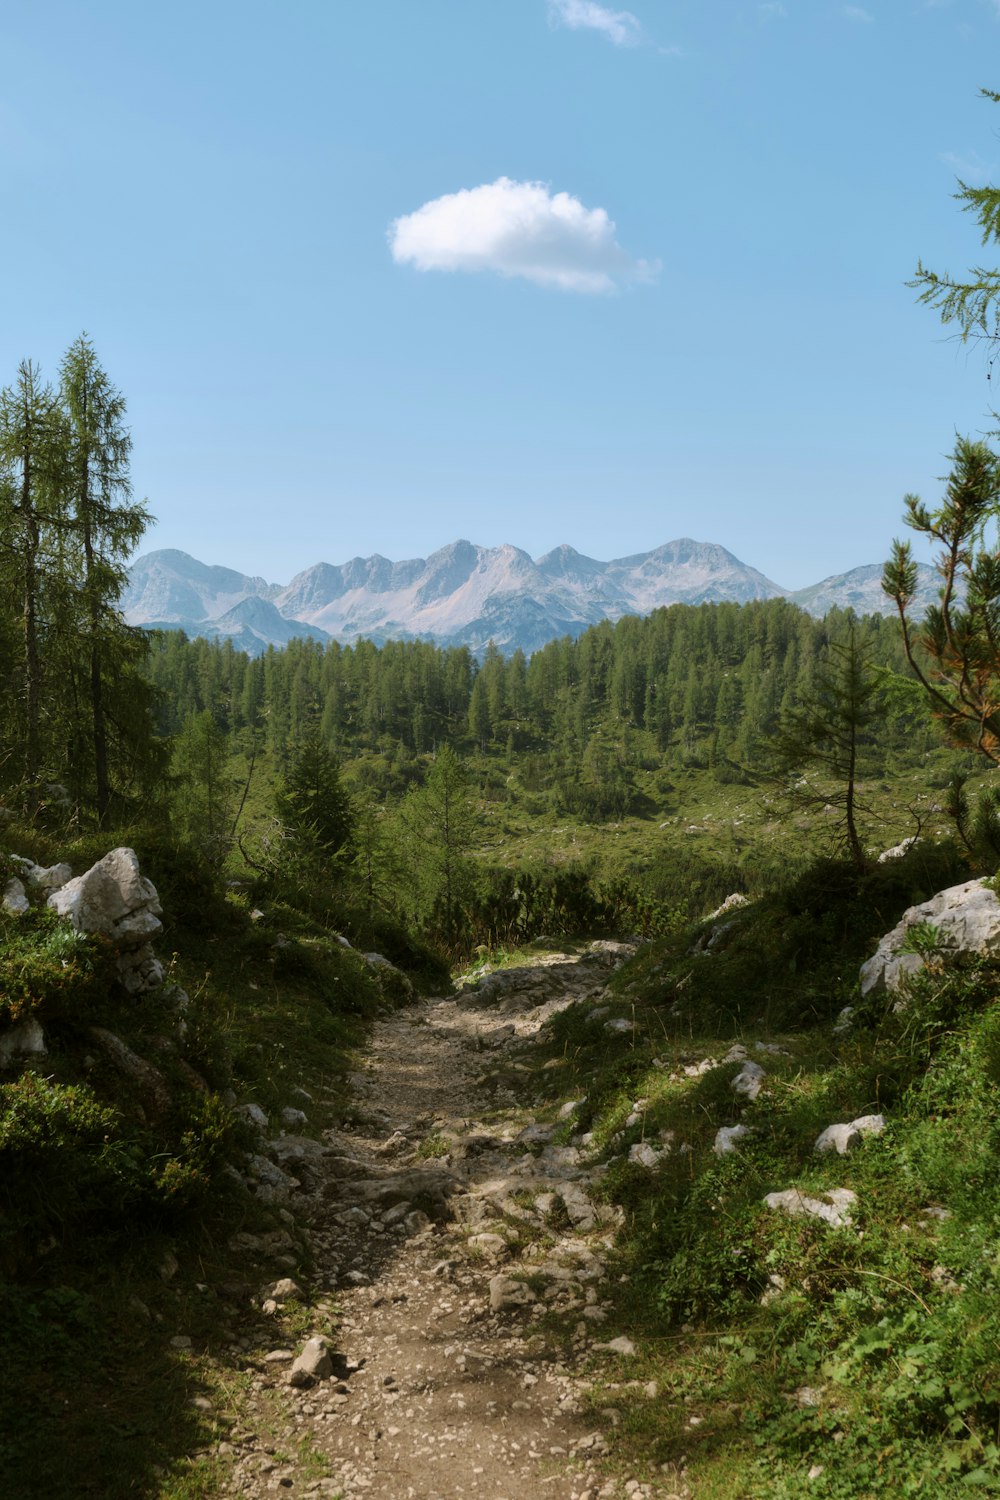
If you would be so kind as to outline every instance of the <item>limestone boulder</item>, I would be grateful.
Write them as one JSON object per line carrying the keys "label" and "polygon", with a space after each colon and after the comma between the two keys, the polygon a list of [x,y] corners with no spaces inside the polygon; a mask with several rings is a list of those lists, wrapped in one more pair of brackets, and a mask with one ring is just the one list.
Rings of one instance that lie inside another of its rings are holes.
{"label": "limestone boulder", "polygon": [[48,906],[80,932],[101,934],[109,938],[119,951],[119,972],[126,989],[134,995],[159,987],[163,980],[163,970],[150,945],[151,939],[162,931],[162,911],[154,885],[141,874],[137,856],[132,849],[121,847],[112,851],[82,875],[65,883],[48,897]]}
{"label": "limestone boulder", "polygon": [[857,1201],[856,1193],[848,1189],[834,1189],[829,1191],[807,1194],[796,1188],[766,1194],[764,1202],[769,1209],[792,1216],[801,1215],[817,1219],[833,1227],[849,1227],[853,1224],[852,1210]]}
{"label": "limestone boulder", "polygon": [[12,877],[5,883],[0,901],[3,910],[6,914],[18,916],[23,915],[30,909],[23,882],[18,878]]}
{"label": "limestone boulder", "polygon": [[906,979],[924,967],[925,957],[921,952],[902,952],[913,927],[936,928],[937,940],[932,950],[936,960],[952,963],[1000,954],[1000,900],[983,879],[976,879],[948,888],[926,901],[908,909],[893,929],[882,938],[874,955],[860,968],[861,995],[884,991],[895,992]]}

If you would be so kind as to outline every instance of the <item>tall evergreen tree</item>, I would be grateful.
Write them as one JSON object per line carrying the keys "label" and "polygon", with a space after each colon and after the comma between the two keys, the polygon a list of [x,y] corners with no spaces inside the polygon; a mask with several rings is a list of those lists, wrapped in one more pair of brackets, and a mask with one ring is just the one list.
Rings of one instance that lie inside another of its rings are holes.
{"label": "tall evergreen tree", "polygon": [[61,366],[60,398],[67,425],[67,481],[77,545],[82,632],[86,644],[88,693],[91,718],[95,808],[99,825],[107,818],[111,796],[108,738],[106,684],[109,674],[135,676],[135,666],[146,650],[140,633],[126,625],[116,605],[127,583],[126,563],[151,520],[148,509],[133,501],[129,465],[132,441],[124,422],[126,403],[99,363],[90,340],[83,333],[68,349]]}
{"label": "tall evergreen tree", "polygon": [[333,858],[350,843],[353,823],[351,804],[342,784],[338,762],[315,728],[308,735],[296,753],[276,801],[279,816],[303,845],[326,860]]}
{"label": "tall evergreen tree", "polygon": [[785,770],[816,769],[824,780],[815,792],[802,798],[821,806],[830,804],[841,809],[840,832],[854,866],[863,871],[867,859],[858,828],[859,813],[858,786],[863,752],[879,713],[879,681],[874,671],[870,651],[852,621],[845,639],[832,644],[829,661],[816,671],[809,695],[783,716],[774,748],[779,765]]}
{"label": "tall evergreen tree", "polygon": [[15,722],[19,721],[19,766],[30,811],[37,806],[43,759],[43,679],[44,595],[47,571],[52,552],[52,525],[58,522],[57,505],[64,453],[62,421],[52,388],[42,384],[38,367],[27,359],[20,364],[15,384],[0,392],[0,465],[4,478],[0,490],[0,552],[8,584],[16,598],[20,621],[19,700],[12,704]]}

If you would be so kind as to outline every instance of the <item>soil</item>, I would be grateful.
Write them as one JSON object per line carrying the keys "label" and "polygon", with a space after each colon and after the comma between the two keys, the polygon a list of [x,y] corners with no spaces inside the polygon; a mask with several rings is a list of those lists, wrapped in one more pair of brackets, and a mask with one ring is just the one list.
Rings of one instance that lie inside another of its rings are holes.
{"label": "soil", "polygon": [[[604,1283],[617,1214],[588,1192],[602,1169],[590,1161],[586,1136],[563,1146],[575,1101],[564,1100],[563,1121],[540,1122],[518,1099],[518,1084],[530,1073],[531,1044],[557,1010],[583,997],[598,1006],[609,972],[627,950],[621,944],[597,943],[578,955],[553,955],[523,968],[499,970],[451,998],[417,1003],[377,1023],[353,1087],[352,1109],[343,1126],[317,1142],[289,1136],[278,1142],[284,1167],[300,1184],[289,1204],[307,1218],[315,1269],[307,1291],[264,1286],[260,1302],[274,1329],[272,1346],[257,1355],[240,1428],[219,1449],[229,1466],[228,1493],[251,1498],[283,1494],[419,1500],[584,1500],[689,1494],[681,1474],[671,1470],[622,1475],[607,1460],[610,1419],[587,1399],[596,1361],[610,1380],[629,1381],[629,1344],[601,1350],[620,1334],[609,1322]],[[317,1375],[292,1376],[293,1361],[313,1336]]]}

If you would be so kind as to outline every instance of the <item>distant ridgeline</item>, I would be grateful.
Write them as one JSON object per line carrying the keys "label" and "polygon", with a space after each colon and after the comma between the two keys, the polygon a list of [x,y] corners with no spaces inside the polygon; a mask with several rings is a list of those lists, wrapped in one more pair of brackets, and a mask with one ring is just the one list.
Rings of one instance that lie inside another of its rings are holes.
{"label": "distant ridgeline", "polygon": [[[525,786],[550,751],[579,774],[610,784],[673,758],[708,765],[749,762],[775,729],[781,713],[811,688],[818,667],[852,618],[837,610],[818,621],[784,599],[742,604],[680,605],[587,628],[579,637],[553,640],[528,658],[520,649],[508,657],[490,646],[480,664],[467,646],[442,647],[423,641],[336,643],[292,639],[284,649],[253,657],[236,650],[231,641],[190,640],[177,630],[155,636],[149,671],[159,694],[162,732],[176,733],[190,715],[209,710],[237,749],[256,741],[279,762],[316,727],[339,754],[378,756],[387,786],[420,776],[414,758],[446,742],[491,756],[518,753],[518,775]],[[941,742],[919,694],[910,689],[896,620],[872,615],[858,627],[872,662],[884,667],[885,705],[878,724],[877,757],[903,752],[907,759]]]}
{"label": "distant ridgeline", "polygon": [[[129,623],[150,628],[181,628],[189,635],[232,640],[237,648],[255,655],[296,638],[342,642],[423,639],[444,646],[465,646],[480,657],[490,643],[507,655],[519,649],[529,655],[556,638],[579,635],[589,626],[679,603],[741,602],[785,597],[818,618],[833,608],[852,609],[859,615],[892,611],[880,587],[881,565],[862,566],[799,591],[787,591],[719,546],[680,538],[652,551],[603,563],[562,545],[536,561],[515,546],[485,548],[460,540],[424,558],[394,563],[377,555],[336,566],[320,563],[298,574],[286,588],[224,567],[206,565],[177,550],[151,552],[134,562],[121,606]],[[937,575],[925,565],[921,571],[917,609],[933,600]]]}

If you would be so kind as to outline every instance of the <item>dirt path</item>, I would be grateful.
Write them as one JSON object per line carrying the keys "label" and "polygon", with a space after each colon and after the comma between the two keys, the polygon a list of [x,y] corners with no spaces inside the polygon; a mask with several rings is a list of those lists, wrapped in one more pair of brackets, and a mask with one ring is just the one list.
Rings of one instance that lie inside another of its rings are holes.
{"label": "dirt path", "polygon": [[[584,995],[597,999],[620,952],[617,944],[597,944],[577,958],[553,958],[522,969],[499,971],[456,999],[431,1001],[397,1013],[374,1028],[364,1070],[356,1076],[352,1128],[328,1135],[322,1144],[287,1137],[285,1164],[306,1190],[317,1269],[293,1345],[282,1316],[287,1287],[272,1287],[275,1342],[255,1373],[247,1422],[231,1441],[231,1494],[256,1498],[281,1493],[414,1500],[592,1500],[596,1497],[670,1495],[677,1477],[653,1485],[598,1477],[594,1465],[605,1450],[604,1432],[582,1413],[588,1351],[613,1336],[603,1327],[602,1280],[614,1228],[613,1212],[594,1202],[587,1190],[601,1169],[588,1163],[586,1136],[562,1148],[549,1143],[557,1126],[537,1124],[511,1091],[525,1043],[561,1008]],[[304,1348],[320,1362],[316,1378],[294,1375],[292,1360]],[[568,1314],[560,1331],[542,1327],[545,1312]],[[627,1380],[628,1355],[611,1354]]]}

